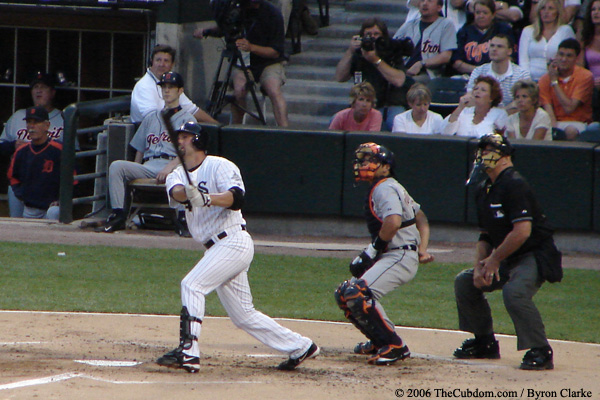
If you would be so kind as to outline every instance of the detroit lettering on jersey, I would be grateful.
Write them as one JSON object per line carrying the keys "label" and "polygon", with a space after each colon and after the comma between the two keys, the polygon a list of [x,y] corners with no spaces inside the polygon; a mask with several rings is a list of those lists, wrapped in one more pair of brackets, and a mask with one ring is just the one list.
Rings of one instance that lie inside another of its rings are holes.
{"label": "detroit lettering on jersey", "polygon": [[475,41],[469,42],[465,45],[465,52],[467,60],[472,60],[476,62],[481,62],[483,54],[487,54],[489,51],[489,41],[484,43],[479,43]]}
{"label": "detroit lettering on jersey", "polygon": [[148,134],[147,138],[146,136],[146,141],[149,146],[158,144],[158,143],[162,141],[163,142],[171,143],[171,141],[170,137],[167,132],[162,132],[158,135],[157,135],[153,133]]}
{"label": "detroit lettering on jersey", "polygon": [[439,53],[440,48],[440,44],[432,44],[430,39],[428,39],[422,44],[422,48],[421,52],[425,54],[426,53],[436,54]]}
{"label": "detroit lettering on jersey", "polygon": [[[52,127],[48,132],[48,136],[49,138],[54,140],[58,140],[62,138],[63,128],[64,127]],[[18,140],[29,141],[31,141],[28,132],[26,128],[25,129],[21,129],[17,130],[16,135]]]}

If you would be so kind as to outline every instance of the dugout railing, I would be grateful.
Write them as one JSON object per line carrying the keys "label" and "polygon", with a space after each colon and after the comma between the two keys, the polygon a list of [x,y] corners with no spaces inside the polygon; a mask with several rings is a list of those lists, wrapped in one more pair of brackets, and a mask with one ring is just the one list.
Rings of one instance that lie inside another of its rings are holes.
{"label": "dugout railing", "polygon": [[92,157],[96,159],[100,156],[107,156],[107,148],[101,144],[94,150],[88,150],[76,151],[76,142],[81,135],[96,135],[108,128],[106,124],[83,128],[79,127],[81,117],[87,117],[94,118],[99,116],[120,113],[129,114],[131,96],[121,96],[109,99],[89,101],[72,104],[66,108],[63,113],[64,120],[63,149],[61,160],[61,177],[59,198],[60,208],[59,223],[69,223],[73,221],[73,205],[89,204],[106,198],[106,192],[74,198],[74,182],[80,183],[88,181],[95,181],[106,176],[106,168],[97,168],[95,172],[76,174],[76,164],[81,164],[77,161]]}

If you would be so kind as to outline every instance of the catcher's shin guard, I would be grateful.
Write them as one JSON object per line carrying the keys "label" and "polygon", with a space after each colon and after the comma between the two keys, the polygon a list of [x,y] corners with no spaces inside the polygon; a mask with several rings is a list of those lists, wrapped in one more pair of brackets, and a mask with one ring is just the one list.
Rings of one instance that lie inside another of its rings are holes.
{"label": "catcher's shin guard", "polygon": [[350,281],[343,294],[346,306],[351,314],[351,318],[347,319],[356,321],[355,326],[358,325],[360,330],[368,337],[378,349],[387,345],[403,345],[402,339],[397,335],[394,329],[389,327],[375,306],[376,302],[372,297],[372,293],[363,279],[359,279]]}
{"label": "catcher's shin guard", "polygon": [[352,313],[348,307],[345,299],[344,294],[350,284],[350,281],[344,281],[336,290],[334,293],[334,296],[339,307],[343,311],[346,318],[362,333],[369,339],[372,341],[374,340],[371,336],[361,325],[353,316]]}
{"label": "catcher's shin guard", "polygon": [[191,322],[197,322],[201,324],[203,320],[190,315],[186,306],[183,306],[181,310],[180,319],[180,343],[179,348],[182,350],[189,350],[192,346],[192,341],[199,339],[196,336],[191,334],[191,330],[190,328]]}

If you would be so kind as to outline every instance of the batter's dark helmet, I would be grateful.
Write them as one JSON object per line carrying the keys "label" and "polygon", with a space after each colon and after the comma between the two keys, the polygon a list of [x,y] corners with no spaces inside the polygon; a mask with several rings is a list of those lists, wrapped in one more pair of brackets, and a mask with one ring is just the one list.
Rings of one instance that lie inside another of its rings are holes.
{"label": "batter's dark helmet", "polygon": [[187,122],[180,127],[177,132],[184,132],[189,133],[195,136],[193,140],[192,139],[192,144],[199,150],[206,151],[208,146],[209,137],[207,132],[198,124],[194,122]]}

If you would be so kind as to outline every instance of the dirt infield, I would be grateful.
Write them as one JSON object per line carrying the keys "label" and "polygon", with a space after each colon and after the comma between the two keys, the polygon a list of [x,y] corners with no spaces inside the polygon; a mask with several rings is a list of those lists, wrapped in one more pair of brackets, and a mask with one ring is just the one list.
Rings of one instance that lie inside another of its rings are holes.
{"label": "dirt infield", "polygon": [[[0,399],[235,399],[316,399],[471,398],[541,399],[554,395],[559,398],[583,397],[600,399],[600,345],[553,341],[556,368],[552,371],[530,372],[517,369],[523,354],[516,351],[516,339],[511,336],[499,336],[502,359],[491,361],[458,361],[451,357],[452,352],[468,335],[460,332],[398,327],[398,331],[414,353],[410,359],[388,367],[368,366],[364,356],[352,355],[353,344],[364,339],[350,324],[313,321],[278,320],[284,325],[312,338],[323,349],[320,356],[303,364],[294,372],[279,372],[274,367],[286,357],[274,352],[231,324],[227,318],[207,318],[203,325],[201,371],[196,374],[162,368],[153,363],[156,358],[177,345],[180,318],[172,316],[54,313],[0,311]],[[114,245],[198,248],[194,242],[167,234],[124,233],[115,235],[98,234],[71,227],[7,222],[0,225],[0,240],[85,244],[89,243]],[[362,240],[339,240],[337,245],[314,251],[305,239],[303,245],[274,243],[267,237],[255,235],[258,252],[330,255],[347,257],[363,245]],[[432,247],[439,261],[470,261],[471,246],[433,243]],[[597,267],[598,257],[574,254],[568,258],[574,267]]]}

